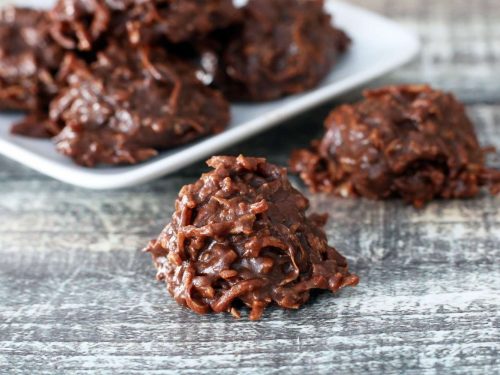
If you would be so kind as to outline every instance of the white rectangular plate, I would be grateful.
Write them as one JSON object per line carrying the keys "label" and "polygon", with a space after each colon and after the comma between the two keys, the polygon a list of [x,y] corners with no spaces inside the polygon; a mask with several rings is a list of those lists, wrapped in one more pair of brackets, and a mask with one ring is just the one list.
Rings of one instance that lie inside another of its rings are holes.
{"label": "white rectangular plate", "polygon": [[[9,131],[10,125],[22,116],[16,115],[0,114],[0,153],[40,172],[65,182],[91,189],[112,189],[136,185],[176,171],[191,163],[216,154],[227,147],[278,124],[299,113],[361,85],[398,67],[412,59],[418,52],[420,45],[417,37],[394,22],[355,6],[334,0],[326,0],[327,8],[334,16],[335,23],[345,30],[353,40],[352,47],[333,69],[331,73],[317,89],[277,101],[261,104],[232,105],[232,121],[227,130],[220,134],[173,150],[163,152],[155,158],[139,165],[90,169],[76,165],[69,159],[58,154],[49,140],[37,140],[11,135]],[[40,7],[42,0],[17,0],[16,4],[35,4]]]}

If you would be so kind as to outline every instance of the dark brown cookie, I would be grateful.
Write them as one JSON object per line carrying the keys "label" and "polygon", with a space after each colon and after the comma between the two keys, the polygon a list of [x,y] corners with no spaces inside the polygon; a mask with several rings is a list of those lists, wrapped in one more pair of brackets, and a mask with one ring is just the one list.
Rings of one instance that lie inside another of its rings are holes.
{"label": "dark brown cookie", "polygon": [[135,50],[114,43],[99,55],[97,61],[89,66],[78,59],[74,60],[73,70],[68,76],[68,85],[51,104],[50,119],[64,128],[55,139],[57,150],[73,159],[79,164],[91,167],[97,164],[131,164],[146,160],[156,155],[158,151],[187,143],[204,136],[222,131],[229,122],[229,106],[225,99],[217,92],[203,85],[195,76],[195,70],[190,64],[169,55],[161,48]]}
{"label": "dark brown cookie", "polygon": [[340,54],[348,48],[350,41],[344,32],[332,26],[332,19],[324,10],[324,2],[320,0],[250,0],[244,10],[244,23],[240,32],[235,32],[223,54],[222,65],[223,72],[219,84],[230,100],[262,101],[275,99],[291,94],[299,93],[315,87],[328,73]]}
{"label": "dark brown cookie", "polygon": [[25,8],[6,7],[0,9],[0,110],[37,110],[46,105],[49,97],[54,94],[57,88],[53,78],[62,56],[62,52],[49,36],[47,15],[43,12]]}
{"label": "dark brown cookie", "polygon": [[490,185],[493,192],[500,179],[500,174],[485,167],[484,154],[477,140],[472,123],[467,116],[463,105],[457,101],[453,95],[436,90],[424,85],[394,86],[365,92],[365,100],[353,105],[344,105],[336,109],[330,114],[325,123],[326,132],[322,140],[314,142],[311,149],[297,151],[292,155],[291,166],[313,191],[322,191],[342,196],[362,196],[375,199],[383,199],[391,197],[400,197],[416,206],[421,206],[426,202],[435,198],[467,198],[476,196],[483,185]]}
{"label": "dark brown cookie", "polygon": [[287,177],[286,169],[267,163],[265,159],[242,157],[212,157],[207,164],[215,170],[205,174],[194,184],[183,187],[176,202],[176,209],[171,221],[156,240],[151,242],[146,250],[151,253],[158,271],[157,278],[166,282],[168,291],[179,304],[186,306],[198,313],[229,312],[239,318],[238,304],[242,302],[251,309],[250,319],[259,319],[264,309],[273,302],[283,308],[296,309],[308,301],[311,289],[325,289],[335,292],[344,287],[358,284],[358,277],[349,273],[346,259],[328,244],[323,228],[326,217],[313,214],[307,217],[308,200],[298,191],[292,187]]}
{"label": "dark brown cookie", "polygon": [[205,36],[215,30],[224,28],[241,20],[241,13],[233,4],[232,0],[162,0],[158,1],[136,1],[136,5],[132,7],[128,13],[128,19],[127,26],[132,44],[143,44],[160,37],[165,37],[169,42],[176,43],[188,41]]}
{"label": "dark brown cookie", "polygon": [[110,5],[114,5],[124,11],[127,1],[87,0],[58,0],[49,14],[51,19],[51,33],[54,39],[64,48],[70,50],[74,49],[84,51],[89,51],[95,48],[95,43],[107,32],[111,29],[111,21],[113,9]]}
{"label": "dark brown cookie", "polygon": [[44,111],[35,111],[30,113],[26,116],[20,121],[12,125],[11,130],[12,134],[20,135],[33,138],[50,138],[58,134],[61,130],[60,126],[56,123],[50,120],[46,112]]}
{"label": "dark brown cookie", "polygon": [[240,14],[239,9],[235,8],[231,0],[158,0],[154,1],[126,0],[59,0],[56,5],[50,13],[53,22],[52,35],[64,48],[85,51],[95,50],[97,45],[112,37],[121,38],[128,37],[133,44],[144,46],[164,39],[174,43],[183,42],[206,35],[216,29],[225,27],[239,20]]}

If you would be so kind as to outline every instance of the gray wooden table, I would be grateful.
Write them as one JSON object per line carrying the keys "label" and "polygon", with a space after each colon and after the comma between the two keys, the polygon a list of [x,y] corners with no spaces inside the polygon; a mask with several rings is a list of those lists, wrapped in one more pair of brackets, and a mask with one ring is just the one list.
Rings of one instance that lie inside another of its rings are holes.
{"label": "gray wooden table", "polygon": [[[225,316],[198,316],[177,306],[166,293],[162,284],[155,282],[151,260],[138,250],[158,233],[171,214],[176,193],[181,186],[194,180],[205,168],[202,162],[174,175],[137,188],[108,192],[85,191],[52,180],[0,157],[0,373],[151,373],[264,374],[343,373],[412,374],[435,373],[476,374],[499,374],[500,199],[484,195],[472,201],[435,202],[419,212],[396,201],[386,203],[332,199],[321,195],[311,197],[313,208],[331,213],[327,232],[332,243],[348,256],[354,271],[361,276],[361,284],[336,296],[321,293],[306,307],[296,312],[271,309],[259,323]],[[424,81],[455,92],[465,101],[483,142],[500,147],[500,5],[498,0],[356,0],[360,4],[394,18],[422,35],[425,50],[416,62],[372,84]],[[321,131],[321,120],[335,103],[356,99],[359,90],[266,133],[266,137],[252,139],[224,152],[267,156],[275,163],[285,163],[291,149],[305,144]]]}

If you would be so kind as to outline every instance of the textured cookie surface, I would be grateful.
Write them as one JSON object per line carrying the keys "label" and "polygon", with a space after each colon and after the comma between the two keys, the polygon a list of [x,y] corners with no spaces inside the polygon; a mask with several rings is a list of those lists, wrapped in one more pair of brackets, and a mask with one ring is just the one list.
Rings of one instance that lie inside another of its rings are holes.
{"label": "textured cookie surface", "polygon": [[323,227],[326,217],[313,214],[307,217],[308,200],[289,183],[285,169],[269,164],[264,159],[241,157],[212,157],[207,164],[214,169],[193,184],[185,186],[179,194],[172,220],[157,239],[151,242],[147,249],[152,255],[158,271],[157,278],[165,281],[169,292],[179,304],[186,306],[198,313],[219,312],[229,312],[239,317],[238,306],[243,303],[251,309],[250,319],[259,319],[267,306],[274,303],[281,307],[295,309],[308,301],[311,289],[326,289],[334,292],[346,286],[358,284],[358,277],[349,273],[346,259],[328,244]]}

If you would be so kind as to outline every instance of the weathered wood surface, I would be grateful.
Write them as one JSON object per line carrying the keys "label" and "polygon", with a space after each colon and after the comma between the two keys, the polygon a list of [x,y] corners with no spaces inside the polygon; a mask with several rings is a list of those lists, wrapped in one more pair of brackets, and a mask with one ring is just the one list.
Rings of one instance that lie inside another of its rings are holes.
{"label": "weathered wood surface", "polygon": [[[112,192],[91,192],[65,185],[0,157],[0,373],[156,373],[259,374],[348,373],[421,374],[426,373],[499,374],[500,318],[500,198],[483,196],[476,200],[432,203],[419,212],[396,201],[386,203],[332,199],[321,195],[311,197],[313,208],[329,212],[328,237],[350,259],[353,270],[361,276],[361,284],[336,296],[321,294],[299,312],[271,309],[259,323],[222,316],[198,316],[178,307],[155,280],[149,257],[138,250],[157,234],[170,215],[176,192],[183,184],[193,181],[205,167],[201,162],[177,174],[140,187]],[[467,104],[483,142],[500,146],[500,7],[497,0],[458,1],[413,0],[409,1],[356,0],[360,4],[389,15],[421,33],[426,46],[420,60],[375,83],[427,81],[456,92]],[[225,152],[268,156],[273,162],[285,163],[290,150],[305,143],[321,130],[321,120],[334,102],[266,133],[267,137],[249,140]],[[350,101],[358,92],[341,99]]]}

